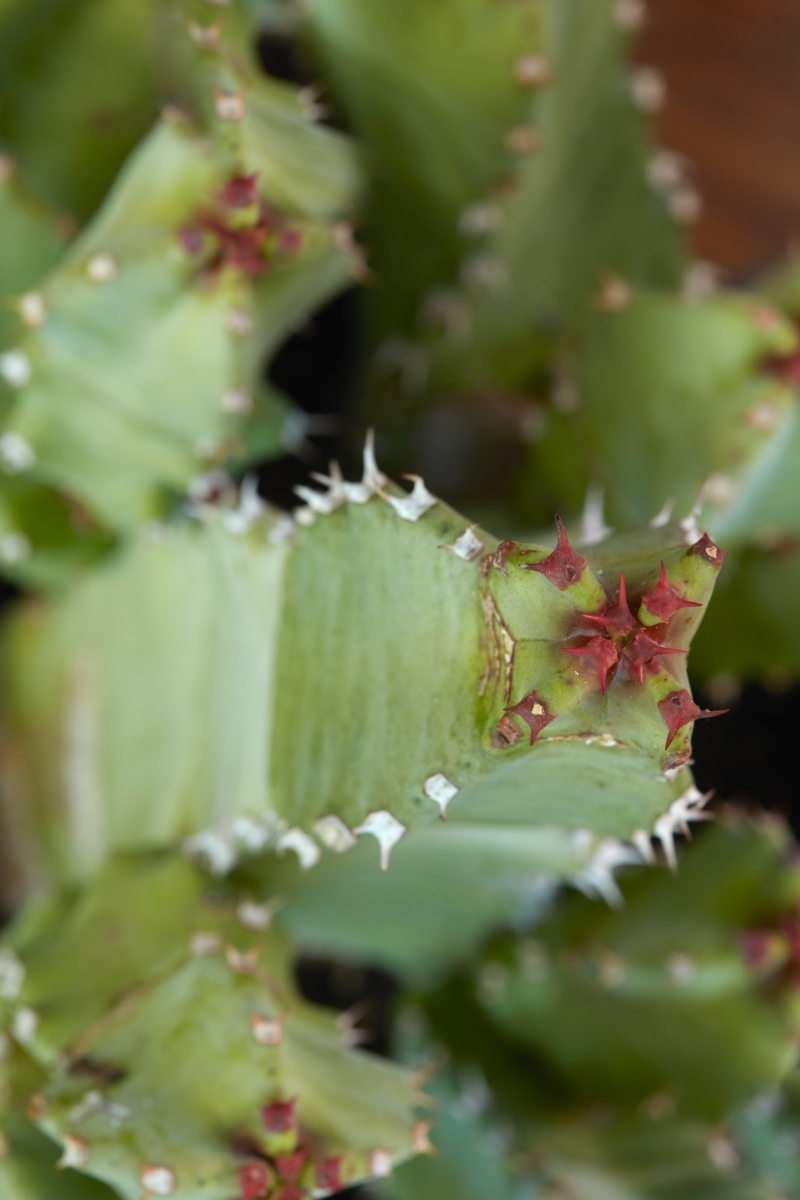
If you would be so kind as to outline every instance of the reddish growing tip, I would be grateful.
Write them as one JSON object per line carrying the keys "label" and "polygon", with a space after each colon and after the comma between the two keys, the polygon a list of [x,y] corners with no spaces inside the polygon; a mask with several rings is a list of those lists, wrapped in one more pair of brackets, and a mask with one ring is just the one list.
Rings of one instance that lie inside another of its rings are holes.
{"label": "reddish growing tip", "polygon": [[246,1164],[239,1169],[239,1184],[241,1200],[260,1200],[268,1196],[272,1181],[272,1174],[268,1165],[264,1162],[260,1161]]}
{"label": "reddish growing tip", "polygon": [[633,664],[639,684],[643,686],[643,668],[660,655],[667,654],[686,654],[686,650],[661,645],[656,642],[645,632],[641,632],[635,635],[622,654]]}
{"label": "reddish growing tip", "polygon": [[668,748],[676,735],[684,726],[698,719],[712,717],[726,713],[729,709],[721,710],[702,710],[696,705],[688,691],[683,688],[670,693],[658,703],[658,709],[669,731],[665,748]]}
{"label": "reddish growing tip", "polygon": [[258,202],[258,196],[256,184],[257,174],[247,176],[238,176],[226,181],[223,192],[223,202],[228,209],[239,209],[251,207]]}
{"label": "reddish growing tip", "polygon": [[294,1112],[296,1100],[285,1102],[272,1102],[262,1108],[262,1116],[265,1129],[270,1133],[281,1133],[291,1131],[295,1126],[295,1116]]}
{"label": "reddish growing tip", "polygon": [[631,632],[634,627],[634,619],[628,607],[624,575],[620,574],[619,594],[617,604],[609,608],[602,614],[579,614],[584,619],[602,625],[612,634],[626,635]]}
{"label": "reddish growing tip", "polygon": [[574,648],[564,648],[566,653],[574,655],[587,665],[589,669],[595,672],[599,680],[602,694],[606,693],[607,673],[618,661],[618,652],[613,642],[608,639],[598,636],[592,638],[582,646]]}
{"label": "reddish growing tip", "polygon": [[539,733],[550,723],[555,719],[555,715],[550,712],[545,701],[538,696],[535,689],[514,706],[506,708],[506,712],[518,714],[529,726],[531,731],[530,744],[533,745]]}
{"label": "reddish growing tip", "polygon": [[539,563],[523,565],[523,569],[533,570],[543,574],[560,590],[565,590],[580,579],[586,566],[586,560],[571,547],[563,523],[558,515],[555,517],[558,533],[558,544],[554,551]]}
{"label": "reddish growing tip", "polygon": [[726,556],[726,552],[722,550],[714,544],[707,533],[704,533],[700,539],[691,546],[689,553],[699,555],[718,569],[720,568]]}
{"label": "reddish growing tip", "polygon": [[341,1191],[342,1185],[340,1170],[341,1166],[341,1156],[324,1159],[315,1164],[314,1176],[315,1184],[318,1188],[327,1188],[334,1191]]}
{"label": "reddish growing tip", "polygon": [[291,1154],[279,1156],[275,1159],[275,1165],[280,1176],[284,1179],[291,1182],[297,1180],[303,1168],[305,1161],[305,1154],[301,1149]]}
{"label": "reddish growing tip", "polygon": [[702,607],[702,604],[684,599],[667,581],[665,564],[662,560],[660,568],[660,576],[658,584],[642,599],[642,604],[650,615],[658,618],[660,623],[666,622],[678,610],[691,607]]}

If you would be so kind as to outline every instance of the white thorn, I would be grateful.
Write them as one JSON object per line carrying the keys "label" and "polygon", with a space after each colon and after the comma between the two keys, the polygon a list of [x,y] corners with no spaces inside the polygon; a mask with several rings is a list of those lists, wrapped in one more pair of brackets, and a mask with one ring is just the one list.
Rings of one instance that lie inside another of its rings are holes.
{"label": "white thorn", "polygon": [[315,821],[313,827],[315,833],[321,842],[329,849],[337,853],[341,853],[351,848],[356,844],[356,839],[345,823],[337,815],[328,815]]}
{"label": "white thorn", "polygon": [[378,810],[368,814],[364,822],[352,831],[356,834],[369,834],[375,837],[379,844],[382,870],[387,870],[391,850],[403,836],[407,828],[399,822],[391,813],[385,810]]}
{"label": "white thorn", "polygon": [[642,860],[649,865],[655,865],[656,861],[656,857],[652,846],[651,835],[644,830],[636,830],[631,836],[631,841],[641,856]]}
{"label": "white thorn", "polygon": [[118,275],[118,267],[115,259],[110,253],[103,252],[92,255],[88,260],[85,268],[88,279],[92,282],[98,284],[106,284],[115,280]]}
{"label": "white thorn", "polygon": [[685,542],[688,546],[692,546],[701,538],[702,534],[698,524],[699,519],[705,499],[705,485],[703,486],[695,504],[687,517],[681,520],[679,524],[685,535]]}
{"label": "white thorn", "polygon": [[664,965],[675,983],[681,986],[685,986],[692,982],[697,972],[697,967],[692,959],[682,953],[674,953],[666,960]]}
{"label": "white thorn", "polygon": [[458,230],[464,237],[479,237],[494,232],[502,226],[503,216],[502,210],[492,204],[480,203],[467,207],[461,211],[458,221]]}
{"label": "white thorn", "polygon": [[613,532],[604,522],[604,490],[602,486],[594,485],[587,488],[584,510],[582,516],[577,540],[579,545],[592,546],[601,542]]}
{"label": "white thorn", "polygon": [[282,854],[287,850],[291,850],[297,855],[301,869],[308,869],[316,864],[322,855],[318,846],[309,835],[298,828],[292,828],[280,835],[277,841],[277,851]]}
{"label": "white thorn", "polygon": [[247,388],[243,387],[231,388],[224,392],[220,402],[222,411],[227,414],[232,415],[246,414],[251,412],[253,407],[253,400],[251,391]]}
{"label": "white thorn", "polygon": [[374,431],[371,427],[367,432],[363,453],[363,468],[362,481],[358,483],[350,483],[344,482],[342,486],[346,499],[354,503],[365,504],[377,491],[388,483],[388,477],[378,468],[375,456],[374,444],[375,440]]}
{"label": "white thorn", "polygon": [[414,485],[411,493],[399,498],[380,491],[381,496],[390,504],[401,519],[416,522],[426,512],[437,503],[436,499],[427,489],[422,478],[417,475],[407,475],[403,477],[414,481]]}
{"label": "white thorn", "polygon": [[228,333],[236,337],[243,337],[249,334],[253,328],[253,318],[249,309],[238,307],[228,311],[225,320],[225,327]]}
{"label": "white thorn", "polygon": [[39,1015],[31,1007],[22,1007],[15,1012],[12,1023],[12,1034],[19,1044],[25,1045],[33,1041],[39,1026]]}
{"label": "white thorn", "polygon": [[258,494],[258,481],[256,475],[247,475],[243,480],[240,487],[238,508],[226,514],[223,518],[223,523],[230,533],[236,535],[244,535],[268,512],[268,506]]}
{"label": "white thorn", "polygon": [[661,73],[653,67],[643,66],[632,71],[630,81],[631,94],[634,104],[643,112],[649,115],[656,113],[662,108],[666,98],[666,87]]}
{"label": "white thorn", "polygon": [[647,165],[647,178],[654,190],[662,194],[668,194],[675,189],[683,185],[688,161],[683,154],[667,149],[661,149],[652,156]]}
{"label": "white thorn", "polygon": [[0,561],[3,565],[12,566],[22,562],[30,556],[32,549],[30,540],[23,532],[14,530],[0,536]]}
{"label": "white thorn", "polygon": [[272,911],[268,906],[259,904],[248,900],[244,900],[237,906],[237,918],[246,928],[258,931],[262,931],[268,928],[272,919]]}
{"label": "white thorn", "polygon": [[668,812],[657,819],[654,826],[654,835],[660,840],[670,870],[676,872],[678,867],[674,838],[674,824],[671,816]]}
{"label": "white thorn", "polygon": [[616,24],[623,29],[633,31],[638,30],[644,22],[646,9],[643,0],[614,0],[612,7],[612,17]]}
{"label": "white thorn", "polygon": [[295,485],[294,492],[303,499],[314,512],[323,515],[327,515],[343,505],[348,498],[344,488],[344,483],[338,463],[332,462],[330,466],[330,475],[322,475],[318,473],[312,473],[312,478],[325,484],[329,489],[325,492],[320,492],[303,485]]}
{"label": "white thorn", "polygon": [[0,999],[8,1001],[15,1001],[20,994],[25,978],[25,967],[10,949],[4,948],[0,950]]}
{"label": "white thorn", "polygon": [[689,303],[697,303],[714,294],[718,289],[720,281],[721,268],[712,263],[702,260],[697,260],[690,265],[684,275],[682,283],[682,298]]}
{"label": "white thorn", "polygon": [[225,956],[227,964],[232,973],[245,976],[255,976],[261,947],[256,946],[247,951],[241,951],[230,945],[225,947]]}
{"label": "white thorn", "polygon": [[189,943],[190,953],[193,958],[206,957],[218,953],[221,948],[221,940],[218,934],[212,932],[202,931],[198,931],[191,935]]}
{"label": "white thorn", "polygon": [[549,82],[552,73],[549,61],[544,56],[536,54],[526,54],[516,60],[513,72],[516,82],[521,86],[530,88],[539,87]]}
{"label": "white thorn", "polygon": [[258,1045],[265,1046],[276,1046],[281,1044],[283,1036],[282,1023],[281,1018],[265,1018],[257,1014],[251,1014],[250,1019],[253,1038]]}
{"label": "white thorn", "polygon": [[392,1155],[389,1150],[378,1149],[373,1151],[370,1157],[370,1174],[376,1178],[384,1178],[390,1176],[392,1172]]}
{"label": "white thorn", "polygon": [[26,326],[30,328],[35,328],[44,324],[47,318],[47,311],[44,297],[42,293],[37,291],[30,291],[21,296],[18,303],[18,310]]}
{"label": "white thorn", "polygon": [[267,846],[270,840],[270,829],[263,821],[248,815],[241,815],[233,820],[231,827],[231,833],[234,839],[250,854],[258,854]]}
{"label": "white thorn", "polygon": [[82,1138],[70,1135],[63,1135],[61,1139],[63,1148],[61,1156],[55,1164],[56,1170],[63,1170],[67,1168],[82,1169],[89,1164],[89,1146]]}
{"label": "white thorn", "polygon": [[449,549],[458,557],[467,562],[473,561],[483,553],[485,548],[483,543],[478,540],[473,531],[477,527],[473,524],[451,544],[442,546],[442,548]]}
{"label": "white thorn", "polygon": [[200,50],[213,51],[218,50],[222,26],[221,22],[210,26],[203,26],[194,21],[190,21],[188,27],[190,39]]}
{"label": "white thorn", "polygon": [[29,358],[20,350],[11,350],[0,355],[0,375],[9,386],[17,388],[24,387],[30,382],[32,375],[32,368]]}
{"label": "white thorn", "polygon": [[186,839],[183,844],[184,852],[191,858],[200,861],[212,875],[221,877],[228,874],[237,861],[236,849],[230,837],[214,830],[204,830]]}
{"label": "white thorn", "polygon": [[214,94],[214,105],[217,117],[221,120],[233,122],[237,122],[243,119],[245,110],[244,99],[241,93],[235,94],[225,93],[217,90]]}
{"label": "white thorn", "polygon": [[291,515],[294,523],[302,527],[309,528],[315,523],[316,517],[315,510],[308,505],[304,505],[293,510]]}
{"label": "white thorn", "polygon": [[675,499],[669,498],[655,516],[648,523],[650,528],[660,528],[665,526],[669,523],[674,507]]}
{"label": "white thorn", "polygon": [[697,220],[702,210],[702,200],[700,195],[693,187],[685,186],[672,190],[667,197],[667,206],[674,219],[682,224],[691,224]]}
{"label": "white thorn", "polygon": [[425,795],[438,805],[441,817],[445,817],[447,807],[460,789],[445,776],[439,772],[425,779],[422,789]]}
{"label": "white thorn", "polygon": [[287,513],[282,513],[277,518],[269,527],[266,534],[266,540],[269,545],[279,546],[283,545],[292,540],[296,532],[296,526],[292,517]]}
{"label": "white thorn", "polygon": [[616,839],[608,838],[601,842],[587,864],[572,879],[573,884],[580,890],[592,898],[598,896],[604,899],[610,907],[618,909],[623,906],[624,900],[615,880],[613,872],[618,867],[625,865],[640,865],[643,859],[637,849]]}
{"label": "white thorn", "polygon": [[175,1174],[170,1168],[161,1166],[144,1166],[141,1170],[140,1178],[147,1196],[153,1195],[158,1196],[171,1195],[175,1188]]}

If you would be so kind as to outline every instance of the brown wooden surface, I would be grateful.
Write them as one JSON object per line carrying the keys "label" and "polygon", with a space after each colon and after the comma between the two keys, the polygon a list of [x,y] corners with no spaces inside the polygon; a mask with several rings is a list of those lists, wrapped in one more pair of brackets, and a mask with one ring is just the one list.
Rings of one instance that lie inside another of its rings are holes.
{"label": "brown wooden surface", "polygon": [[695,164],[694,175],[705,205],[694,231],[696,253],[740,275],[782,256],[791,242],[800,249],[800,0],[647,0],[648,14],[637,56],[640,62],[657,66],[666,77],[668,100],[656,124],[661,145],[685,153]]}

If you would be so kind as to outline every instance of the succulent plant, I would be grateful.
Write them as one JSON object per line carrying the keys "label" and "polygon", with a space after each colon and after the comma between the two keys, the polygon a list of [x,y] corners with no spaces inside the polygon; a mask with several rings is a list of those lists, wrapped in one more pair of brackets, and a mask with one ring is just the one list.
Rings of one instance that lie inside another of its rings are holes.
{"label": "succulent plant", "polygon": [[[646,124],[662,85],[629,58],[639,0],[308,0],[301,6],[277,0],[5,0],[0,9],[0,286],[12,299],[0,317],[0,572],[23,593],[0,632],[0,900],[11,919],[0,943],[0,1191],[11,1200],[304,1200],[371,1179],[397,1200],[541,1197],[750,1200],[800,1193],[795,1157],[780,1150],[796,1134],[797,875],[781,828],[730,818],[679,855],[679,840],[711,815],[692,775],[692,723],[716,715],[692,699],[686,655],[708,607],[696,675],[795,667],[796,403],[796,274],[764,280],[763,293],[722,293],[687,254],[681,232],[698,205],[677,158],[653,147]],[[308,422],[267,375],[283,343],[329,300],[361,283],[360,383],[343,418],[342,461],[314,471],[287,512],[262,497],[263,465],[296,444]],[[440,405],[511,407],[525,451],[490,516],[462,515],[413,473],[396,485],[377,463],[408,469],[422,422]],[[301,997],[293,965],[303,949],[388,968],[423,1013],[392,1064],[358,1049],[353,1012],[336,1017]],[[316,84],[272,78],[258,67],[258,37],[310,61]]]}

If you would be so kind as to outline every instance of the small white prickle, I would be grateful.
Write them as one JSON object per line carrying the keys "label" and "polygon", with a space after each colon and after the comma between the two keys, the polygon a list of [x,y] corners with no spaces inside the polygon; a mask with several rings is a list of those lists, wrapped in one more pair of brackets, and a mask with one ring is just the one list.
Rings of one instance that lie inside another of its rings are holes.
{"label": "small white prickle", "polygon": [[22,1045],[32,1042],[38,1029],[40,1020],[39,1015],[32,1008],[22,1007],[15,1012],[12,1022],[12,1033],[15,1039]]}
{"label": "small white prickle", "polygon": [[425,780],[423,784],[423,793],[438,805],[441,818],[445,817],[447,807],[460,790],[446,776],[440,773],[436,773]]}
{"label": "small white prickle", "polygon": [[222,27],[221,23],[216,23],[210,26],[203,26],[191,20],[188,24],[189,39],[200,49],[208,51],[214,51],[218,49]]}
{"label": "small white prickle", "polygon": [[244,900],[237,906],[237,917],[241,924],[250,929],[260,931],[267,929],[272,919],[272,913],[269,907],[265,905],[261,905],[249,900]]}
{"label": "small white prickle", "polygon": [[612,7],[612,18],[620,28],[632,31],[639,29],[644,22],[646,11],[643,0],[614,0]]}
{"label": "small white prickle", "polygon": [[10,531],[0,537],[0,563],[11,566],[25,560],[30,555],[32,547],[29,538],[21,531]]}
{"label": "small white prickle", "polygon": [[613,872],[618,867],[625,865],[640,865],[642,860],[637,848],[609,837],[601,842],[587,864],[571,879],[574,885],[591,898],[600,897],[606,901],[611,908],[620,908],[624,903],[623,897],[616,883]]}
{"label": "small white prickle", "polygon": [[214,105],[216,114],[220,120],[235,122],[242,121],[245,112],[244,99],[242,93],[231,94],[216,90],[214,94]]}
{"label": "small white prickle", "polygon": [[260,496],[258,490],[258,478],[254,475],[247,475],[242,481],[239,491],[239,506],[223,516],[223,523],[230,533],[239,536],[248,533],[253,526],[266,515],[269,510],[267,503]]}
{"label": "small white prickle", "polygon": [[488,290],[497,290],[504,287],[508,282],[508,271],[502,259],[491,253],[472,255],[463,262],[460,274],[462,282],[468,287],[480,288]]}
{"label": "small white prickle", "polygon": [[550,64],[547,58],[539,54],[527,54],[518,58],[514,65],[513,72],[515,80],[521,86],[531,88],[538,87],[549,82],[552,73]]}
{"label": "small white prickle", "polygon": [[261,947],[256,946],[247,951],[241,951],[233,946],[225,946],[225,956],[229,969],[235,974],[249,976],[254,976],[256,971]]}
{"label": "small white prickle", "polygon": [[376,838],[379,844],[381,868],[384,871],[388,869],[389,856],[392,849],[404,835],[406,828],[389,812],[385,810],[378,810],[370,813],[362,824],[352,831],[356,834],[368,834]]}
{"label": "small white prickle", "polygon": [[479,237],[495,231],[502,225],[503,213],[501,209],[495,205],[487,203],[482,203],[469,206],[461,211],[458,221],[458,230],[465,237]]}
{"label": "small white prickle", "polygon": [[2,948],[0,952],[0,999],[11,1001],[16,1000],[20,993],[25,979],[25,967],[10,949]]}
{"label": "small white prickle", "polygon": [[41,326],[47,320],[47,311],[44,296],[40,291],[29,291],[20,297],[18,304],[18,310],[26,326],[33,328]]}
{"label": "small white prickle", "polygon": [[414,485],[411,493],[400,498],[391,495],[387,493],[381,493],[384,499],[390,504],[401,519],[415,522],[419,520],[421,516],[437,503],[436,499],[428,490],[421,476],[415,475],[407,475],[403,477],[412,480]]}
{"label": "small white prickle", "polygon": [[611,534],[612,530],[604,522],[604,489],[599,485],[593,485],[587,488],[585,503],[580,525],[577,544],[583,546],[592,546],[600,543]]}
{"label": "small white prickle", "polygon": [[673,190],[667,195],[667,206],[674,219],[683,224],[693,224],[699,217],[702,210],[702,199],[697,190],[688,186],[684,186]]}
{"label": "small white prickle", "polygon": [[655,114],[662,108],[666,98],[666,86],[662,75],[656,68],[649,66],[644,66],[632,71],[630,81],[631,95],[635,105],[643,112],[649,115]]}
{"label": "small white prickle", "polygon": [[631,842],[641,856],[642,860],[649,865],[655,865],[656,859],[652,844],[651,835],[644,830],[636,830],[631,836]]}
{"label": "small white prickle", "polygon": [[253,407],[252,392],[246,387],[231,388],[225,391],[221,399],[221,408],[224,413],[231,415],[247,414],[251,412]]}
{"label": "small white prickle", "polygon": [[669,522],[674,508],[675,502],[674,498],[669,498],[664,504],[657,514],[648,523],[650,528],[660,528],[666,526]]}
{"label": "small white prickle", "polygon": [[106,284],[115,280],[118,275],[118,267],[115,259],[110,253],[100,252],[91,256],[86,263],[86,274],[90,281],[97,284]]}
{"label": "small white prickle", "polygon": [[442,548],[451,550],[456,556],[467,562],[472,561],[481,555],[485,549],[484,545],[474,534],[475,525],[471,526],[451,544],[445,545]]}
{"label": "small white prickle", "polygon": [[203,957],[215,954],[221,949],[222,944],[219,935],[213,932],[199,931],[192,934],[190,938],[190,952],[193,958]]}
{"label": "small white prickle", "polygon": [[227,331],[232,335],[238,337],[243,337],[249,334],[253,328],[253,318],[249,309],[237,307],[229,310],[226,317],[225,326]]}
{"label": "small white prickle", "polygon": [[233,820],[231,827],[231,833],[234,839],[249,853],[256,854],[260,852],[268,845],[271,836],[269,827],[260,819],[247,815],[241,815]]}
{"label": "small white prickle", "polygon": [[237,852],[230,837],[214,830],[206,830],[192,836],[183,843],[184,852],[191,858],[200,859],[212,874],[220,877],[228,874],[237,861]]}
{"label": "small white prickle", "polygon": [[283,1036],[282,1023],[281,1018],[266,1018],[258,1014],[251,1014],[250,1019],[253,1038],[258,1045],[265,1046],[276,1046],[281,1044]]}
{"label": "small white prickle", "polygon": [[56,1170],[63,1170],[67,1168],[82,1169],[88,1165],[90,1156],[88,1144],[82,1138],[71,1135],[63,1135],[62,1140],[62,1155],[55,1164]]}
{"label": "small white prickle", "polygon": [[291,850],[297,855],[301,869],[308,869],[316,864],[322,855],[319,847],[310,836],[298,828],[292,828],[281,834],[277,841],[277,849],[279,853],[283,853],[287,850]]}
{"label": "small white prickle", "polygon": [[344,822],[337,816],[332,814],[321,818],[314,822],[313,829],[320,841],[329,849],[337,853],[341,853],[353,847],[357,840]]}
{"label": "small white prickle", "polygon": [[305,505],[292,510],[292,519],[295,524],[307,528],[312,526],[316,520],[316,513],[312,507]]}
{"label": "small white prickle", "polygon": [[174,1192],[176,1183],[175,1174],[170,1168],[162,1166],[148,1166],[141,1167],[140,1177],[146,1196],[163,1196],[170,1195]]}
{"label": "small white prickle", "polygon": [[629,306],[633,298],[633,289],[629,283],[617,276],[611,275],[605,281],[597,298],[597,307],[607,312],[617,312]]}
{"label": "small white prickle", "polygon": [[686,986],[693,981],[697,973],[697,967],[693,960],[686,955],[679,953],[675,953],[667,958],[664,965],[674,982],[679,986]]}
{"label": "small white prickle", "polygon": [[505,138],[506,148],[514,154],[524,156],[532,154],[541,148],[542,140],[540,131],[534,125],[524,125],[510,129]]}
{"label": "small white prickle", "polygon": [[17,388],[26,386],[30,382],[32,375],[31,363],[26,354],[18,350],[11,350],[0,355],[0,375],[9,386]]}
{"label": "small white prickle", "polygon": [[294,486],[294,492],[306,502],[307,506],[319,515],[328,515],[345,503],[346,498],[340,486],[331,487],[328,491],[322,492],[303,485],[299,484]]}
{"label": "small white prickle", "polygon": [[270,524],[266,534],[266,540],[269,545],[274,546],[281,546],[292,540],[296,533],[296,526],[292,517],[286,513],[278,515],[273,523]]}
{"label": "small white prickle", "polygon": [[371,1153],[369,1166],[370,1174],[376,1178],[385,1178],[391,1175],[393,1162],[392,1155],[390,1151],[382,1149],[376,1149]]}

